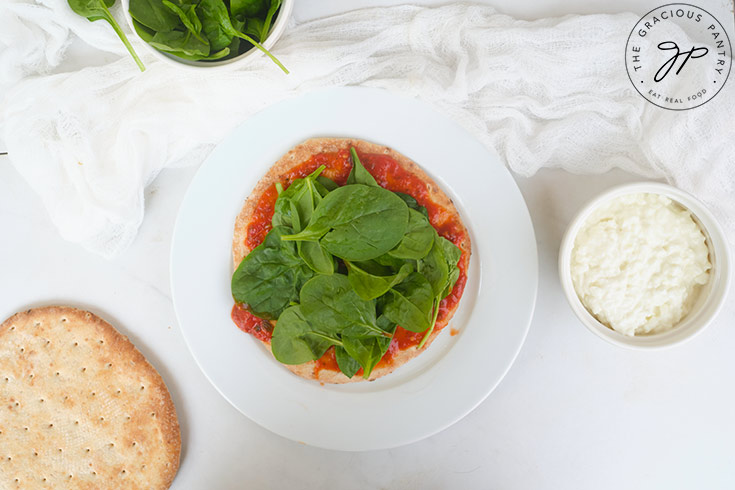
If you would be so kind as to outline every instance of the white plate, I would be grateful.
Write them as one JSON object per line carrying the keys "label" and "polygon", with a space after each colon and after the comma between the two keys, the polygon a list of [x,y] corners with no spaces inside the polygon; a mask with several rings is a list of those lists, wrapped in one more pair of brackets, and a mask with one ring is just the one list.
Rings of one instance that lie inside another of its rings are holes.
{"label": "white plate", "polygon": [[[353,451],[383,449],[411,443],[436,433],[461,419],[483,401],[507,372],[524,342],[533,311],[537,286],[537,254],[532,224],[523,199],[510,174],[495,156],[460,127],[417,100],[400,97],[378,89],[342,88],[315,92],[274,105],[251,118],[217,146],[194,178],[181,206],[173,238],[171,258],[171,281],[175,310],[189,348],[206,376],[227,400],[248,417],[264,427],[287,438],[323,448]],[[232,271],[231,244],[234,222],[243,202],[270,166],[292,147],[307,138],[322,136],[356,137],[389,146],[419,163],[453,199],[471,235],[472,252],[467,285],[455,318],[425,353],[378,381],[325,386],[295,376],[273,359],[258,341],[238,329],[229,317],[233,302],[229,288]],[[450,327],[460,332],[450,336]]]}

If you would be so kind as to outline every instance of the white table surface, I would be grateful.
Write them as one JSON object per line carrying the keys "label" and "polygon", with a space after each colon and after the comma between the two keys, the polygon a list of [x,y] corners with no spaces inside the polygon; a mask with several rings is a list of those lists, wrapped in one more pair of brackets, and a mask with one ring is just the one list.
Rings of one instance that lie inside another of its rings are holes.
{"label": "white table surface", "polygon": [[[312,448],[269,433],[236,411],[213,388],[198,369],[178,330],[170,296],[168,258],[173,223],[181,200],[196,168],[163,172],[146,192],[146,217],[135,244],[120,257],[109,262],[59,238],[39,200],[4,157],[0,158],[0,318],[31,306],[55,303],[77,305],[102,315],[129,337],[159,370],[170,389],[180,417],[183,442],[182,463],[173,489],[422,489],[728,489],[735,488],[735,329],[735,296],[732,292],[717,321],[698,337],[683,345],[661,352],[630,352],[607,344],[586,331],[569,309],[557,280],[556,258],[562,233],[576,210],[588,199],[612,185],[640,179],[619,171],[596,176],[575,176],[559,170],[545,170],[530,178],[515,177],[527,202],[535,227],[539,252],[540,281],[536,311],[525,346],[504,381],[474,412],[452,427],[429,439],[393,450],[361,453],[341,453]],[[640,14],[665,2],[658,0],[608,2],[601,0],[487,1],[503,12],[527,19],[570,13],[634,11]],[[295,18],[300,21],[348,9],[346,2],[303,0],[296,5]],[[726,23],[732,16],[732,3],[727,0],[697,1]],[[350,7],[396,4],[390,0],[350,0]]]}

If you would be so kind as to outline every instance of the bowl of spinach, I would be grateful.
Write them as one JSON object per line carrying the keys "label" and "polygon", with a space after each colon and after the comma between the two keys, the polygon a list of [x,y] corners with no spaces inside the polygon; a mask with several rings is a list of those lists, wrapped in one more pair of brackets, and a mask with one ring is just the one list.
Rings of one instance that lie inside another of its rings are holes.
{"label": "bowl of spinach", "polygon": [[199,68],[210,68],[245,64],[257,56],[265,55],[270,58],[277,67],[287,73],[288,69],[269,51],[284,31],[293,8],[294,0],[122,0],[123,10],[127,21],[139,38],[143,40],[157,58],[181,66]]}

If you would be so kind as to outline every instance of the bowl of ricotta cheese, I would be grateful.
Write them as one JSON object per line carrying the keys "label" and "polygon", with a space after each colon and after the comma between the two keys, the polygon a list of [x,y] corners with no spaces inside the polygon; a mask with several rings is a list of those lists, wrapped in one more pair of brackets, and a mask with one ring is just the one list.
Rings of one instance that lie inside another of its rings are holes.
{"label": "bowl of ricotta cheese", "polygon": [[642,182],[613,188],[588,203],[572,221],[562,241],[559,258],[560,279],[567,298],[574,312],[588,329],[609,342],[625,347],[645,349],[670,346],[690,338],[703,329],[715,318],[725,300],[730,282],[730,259],[727,241],[720,226],[706,207],[690,194],[666,184]]}

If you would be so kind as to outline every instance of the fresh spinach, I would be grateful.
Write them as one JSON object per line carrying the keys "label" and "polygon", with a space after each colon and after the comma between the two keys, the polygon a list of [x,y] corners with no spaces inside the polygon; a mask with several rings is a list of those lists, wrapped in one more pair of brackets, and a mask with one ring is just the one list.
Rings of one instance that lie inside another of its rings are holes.
{"label": "fresh spinach", "polygon": [[[316,179],[325,167],[321,166],[305,178],[297,179],[285,190],[280,192],[275,204],[272,222],[274,226],[284,225],[291,227],[296,232],[301,231],[310,221],[315,208],[322,199]],[[298,241],[297,246],[299,255],[310,268],[319,274],[332,274],[334,270],[334,260],[331,254],[324,250],[318,242]]]}
{"label": "fresh spinach", "polygon": [[200,0],[198,11],[203,20],[208,18],[211,23],[217,22],[224,33],[232,37],[238,37],[248,42],[264,53],[267,56],[287,74],[289,73],[285,66],[257,41],[251,37],[235,29],[232,24],[229,11],[223,0]]}
{"label": "fresh spinach", "polygon": [[388,319],[396,323],[405,329],[414,332],[423,332],[430,327],[434,297],[432,288],[427,279],[421,273],[412,273],[401,283],[393,287],[388,293],[387,301],[382,312]]}
{"label": "fresh spinach", "polygon": [[459,269],[457,265],[461,257],[461,251],[457,246],[447,239],[443,237],[439,237],[439,242],[443,252],[445,260],[446,260],[449,272],[446,286],[441,295],[441,299],[450,294],[459,276]]}
{"label": "fresh spinach", "polygon": [[418,261],[417,266],[417,271],[423,275],[429,282],[433,290],[435,296],[440,296],[446,287],[449,274],[449,268],[444,253],[443,248],[439,240],[440,236],[436,235],[431,248],[427,256]]}
{"label": "fresh spinach", "polygon": [[149,29],[156,32],[169,32],[175,30],[180,24],[180,20],[177,14],[173,12],[163,4],[161,0],[130,0],[129,6],[128,10],[132,18],[139,23]]}
{"label": "fresh spinach", "polygon": [[261,18],[254,17],[243,19],[243,25],[239,27],[235,23],[236,18],[233,18],[233,26],[239,31],[252,37],[260,38],[259,37],[262,30],[263,22]]}
{"label": "fresh spinach", "polygon": [[451,292],[459,276],[459,271],[457,264],[461,256],[461,250],[446,238],[436,235],[431,251],[428,256],[418,262],[418,270],[427,277],[434,293],[432,320],[428,329],[417,347],[422,348],[432,333],[437,319],[441,300]]}
{"label": "fresh spinach", "polygon": [[339,339],[315,331],[303,315],[300,305],[288,307],[280,316],[271,340],[271,347],[274,357],[279,361],[285,364],[301,364],[322,357],[329,347],[338,343]]}
{"label": "fresh spinach", "polygon": [[231,287],[235,301],[246,304],[253,313],[261,318],[277,319],[286,308],[299,300],[299,294],[305,284],[315,274],[298,256],[294,243],[281,240],[283,234],[290,232],[288,227],[274,227],[266,236],[264,242],[249,253],[239,265],[233,276]]}
{"label": "fresh spinach", "polygon": [[403,238],[408,222],[408,208],[402,200],[386,189],[355,184],[342,186],[332,191],[325,196],[315,210],[308,226],[298,234],[284,236],[283,240],[299,240],[314,241],[319,240],[323,247],[332,254],[345,260],[356,261],[369,260],[383,254],[393,248]]}
{"label": "fresh spinach", "polygon": [[230,0],[230,8],[232,16],[239,17],[252,17],[263,13],[266,9],[266,4],[269,3],[265,0]]}
{"label": "fresh spinach", "polygon": [[350,150],[353,167],[349,175],[346,184],[361,184],[374,187],[379,187],[373,176],[364,168],[354,147],[350,149]]}
{"label": "fresh spinach", "polygon": [[394,192],[397,196],[401,198],[406,203],[409,208],[418,211],[426,217],[429,218],[427,209],[419,204],[415,198],[408,194],[400,192]]}
{"label": "fresh spinach", "polygon": [[317,242],[305,242],[297,242],[297,247],[299,255],[312,270],[319,274],[330,275],[334,273],[335,266],[333,257],[330,253],[323,249],[321,245]]}
{"label": "fresh spinach", "polygon": [[339,187],[334,181],[326,177],[319,175],[316,180],[317,184],[321,185],[320,192],[321,195],[324,196],[329,192],[334,190]]}
{"label": "fresh spinach", "polygon": [[325,275],[317,275],[304,284],[301,289],[300,298],[303,314],[314,327],[324,332],[340,333],[351,327],[353,335],[369,335],[386,336],[385,332],[377,326],[375,302],[362,300],[351,287],[348,278],[340,273],[329,276]]}
{"label": "fresh spinach", "polygon": [[115,0],[67,0],[70,8],[77,14],[88,19],[91,23],[98,20],[104,20],[108,22],[121,40],[141,71],[145,71],[145,67],[122,30],[119,25],[110,12],[108,8],[115,4]]}
{"label": "fresh spinach", "polygon": [[168,52],[175,54],[181,53],[192,58],[203,57],[209,56],[210,50],[210,46],[194,35],[189,31],[184,32],[180,31],[172,31],[168,32],[157,32],[148,43],[162,51]]}
{"label": "fresh spinach", "polygon": [[418,211],[409,207],[409,218],[407,228],[405,234],[402,239],[396,247],[387,253],[391,256],[402,259],[412,259],[417,260],[426,256],[432,247],[436,232],[426,217]]}
{"label": "fresh spinach", "polygon": [[391,268],[383,266],[374,261],[360,262],[350,262],[346,262],[348,270],[348,279],[355,292],[364,300],[369,300],[377,298],[385,294],[390,288],[399,283],[414,270],[413,264],[406,262],[402,263],[398,272],[393,272]]}
{"label": "fresh spinach", "polygon": [[[279,11],[281,0],[130,0],[129,11],[134,21],[136,30],[144,40],[160,50],[186,59],[197,60],[212,60],[236,56],[254,47],[265,54],[287,74],[288,70],[261,44],[266,38],[274,15]],[[105,2],[111,5],[115,0],[69,0],[70,4],[79,3]],[[189,39],[193,36],[198,41],[198,45]],[[189,33],[188,37],[181,33]],[[208,50],[201,47],[207,45]]]}
{"label": "fresh spinach", "polygon": [[201,2],[197,7],[197,13],[202,23],[202,30],[209,41],[212,51],[223,49],[226,47],[233,53],[237,53],[239,48],[240,39],[233,36],[222,24],[217,16],[213,14],[213,8],[210,7],[209,3]]}
{"label": "fresh spinach", "polygon": [[[317,188],[316,180],[325,167],[321,166],[304,178],[297,179],[286,189],[279,193],[278,197],[274,206],[274,214],[272,220],[273,226],[278,226],[282,225],[292,227],[295,232],[300,232],[310,221],[315,208],[321,202],[322,197]],[[301,226],[295,226],[296,223]]]}
{"label": "fresh spinach", "polygon": [[353,377],[361,367],[359,362],[349,355],[346,351],[343,346],[335,346],[335,356],[338,366],[343,374],[349,378]]}
{"label": "fresh spinach", "polygon": [[417,261],[407,261],[404,259],[400,259],[392,256],[388,253],[377,257],[371,260],[381,266],[389,268],[396,272],[407,262],[411,264],[415,267]]}
{"label": "fresh spinach", "polygon": [[179,5],[173,3],[168,0],[162,0],[163,5],[164,5],[177,15],[190,34],[194,36],[198,40],[209,47],[209,41],[203,38],[200,33],[201,33],[202,25],[196,13],[194,5],[189,6],[188,10],[184,11]]}
{"label": "fresh spinach", "polygon": [[344,350],[349,356],[357,361],[363,370],[363,378],[368,379],[372,371],[387,350],[390,343],[390,338],[381,337],[361,338],[357,338],[345,336],[342,340]]}
{"label": "fresh spinach", "polygon": [[266,16],[263,22],[260,34],[260,39],[264,40],[270,32],[272,21],[281,4],[281,0],[271,0]]}

